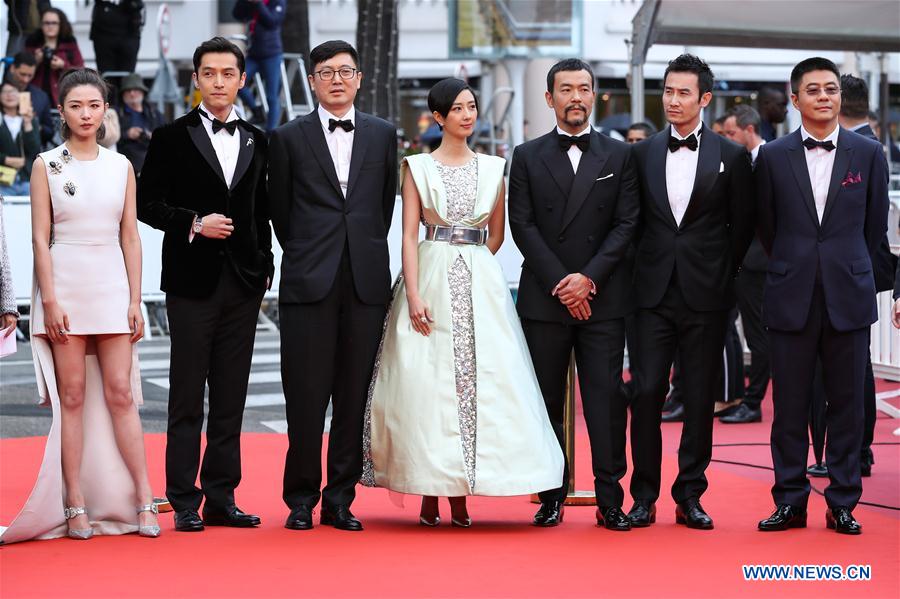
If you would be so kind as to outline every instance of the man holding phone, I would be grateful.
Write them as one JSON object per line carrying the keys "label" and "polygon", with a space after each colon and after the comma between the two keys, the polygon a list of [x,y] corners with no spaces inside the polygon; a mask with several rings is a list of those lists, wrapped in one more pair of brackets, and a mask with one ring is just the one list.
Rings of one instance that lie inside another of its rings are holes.
{"label": "man holding phone", "polygon": [[22,51],[14,55],[12,63],[7,71],[6,80],[11,83],[21,92],[29,92],[34,113],[38,118],[40,125],[40,135],[42,144],[49,142],[53,137],[56,131],[51,111],[51,104],[49,96],[42,90],[31,83],[35,75],[36,69],[36,61],[34,55],[28,52]]}

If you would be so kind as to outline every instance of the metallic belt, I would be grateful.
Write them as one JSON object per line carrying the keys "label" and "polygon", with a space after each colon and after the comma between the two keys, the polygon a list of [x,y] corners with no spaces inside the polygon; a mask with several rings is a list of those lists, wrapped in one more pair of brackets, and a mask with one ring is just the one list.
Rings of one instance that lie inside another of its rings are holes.
{"label": "metallic belt", "polygon": [[446,242],[452,245],[484,245],[487,239],[487,230],[483,228],[453,225],[454,226],[431,225],[427,225],[425,239],[429,241],[437,241]]}

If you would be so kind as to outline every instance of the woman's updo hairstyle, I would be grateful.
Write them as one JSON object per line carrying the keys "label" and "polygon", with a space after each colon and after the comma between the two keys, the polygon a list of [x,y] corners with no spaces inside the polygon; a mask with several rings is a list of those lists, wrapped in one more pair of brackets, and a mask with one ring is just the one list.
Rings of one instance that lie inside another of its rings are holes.
{"label": "woman's updo hairstyle", "polygon": [[[78,86],[87,85],[95,87],[100,93],[104,103],[108,103],[109,87],[107,83],[96,70],[88,68],[78,68],[66,72],[59,81],[58,91],[59,105],[64,106],[67,97],[71,90]],[[61,134],[64,140],[68,140],[71,136],[71,131],[63,117],[61,120]],[[97,131],[97,138],[98,142],[104,137],[106,132],[105,123],[101,123]]]}
{"label": "woman's updo hairstyle", "polygon": [[478,98],[474,89],[461,79],[455,78],[447,78],[438,82],[430,89],[427,99],[428,107],[431,112],[436,112],[446,119],[453,104],[460,93],[465,90],[469,90],[472,94],[475,102],[476,110],[478,109]]}

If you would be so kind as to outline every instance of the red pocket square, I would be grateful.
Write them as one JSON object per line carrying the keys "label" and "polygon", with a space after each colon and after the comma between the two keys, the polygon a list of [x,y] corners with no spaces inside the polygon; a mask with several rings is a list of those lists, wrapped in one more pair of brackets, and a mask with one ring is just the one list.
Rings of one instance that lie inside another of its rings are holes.
{"label": "red pocket square", "polygon": [[844,180],[842,181],[841,186],[844,187],[862,182],[861,172],[857,172],[855,175],[851,172],[848,172]]}

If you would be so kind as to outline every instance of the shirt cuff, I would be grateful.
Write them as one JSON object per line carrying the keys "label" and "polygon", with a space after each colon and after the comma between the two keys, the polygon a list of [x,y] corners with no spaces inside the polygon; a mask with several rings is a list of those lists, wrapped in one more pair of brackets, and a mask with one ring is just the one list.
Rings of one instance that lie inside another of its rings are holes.
{"label": "shirt cuff", "polygon": [[194,224],[197,220],[200,217],[196,216],[195,217],[194,219],[191,223],[188,240],[189,244],[192,243],[193,239],[195,238],[195,234],[193,228]]}

